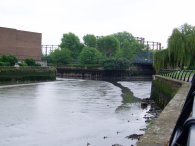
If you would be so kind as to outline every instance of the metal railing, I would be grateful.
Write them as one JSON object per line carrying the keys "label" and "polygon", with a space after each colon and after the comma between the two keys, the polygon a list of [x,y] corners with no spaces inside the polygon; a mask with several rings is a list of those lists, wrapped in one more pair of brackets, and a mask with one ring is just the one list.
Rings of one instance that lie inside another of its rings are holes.
{"label": "metal railing", "polygon": [[160,75],[167,77],[168,77],[179,80],[189,82],[191,82],[194,74],[194,71],[192,70],[174,70],[164,69],[160,71]]}
{"label": "metal railing", "polygon": [[177,121],[174,129],[169,142],[169,146],[195,146],[195,99],[195,76],[194,74],[191,83],[191,87],[185,101],[183,108],[179,117]]}

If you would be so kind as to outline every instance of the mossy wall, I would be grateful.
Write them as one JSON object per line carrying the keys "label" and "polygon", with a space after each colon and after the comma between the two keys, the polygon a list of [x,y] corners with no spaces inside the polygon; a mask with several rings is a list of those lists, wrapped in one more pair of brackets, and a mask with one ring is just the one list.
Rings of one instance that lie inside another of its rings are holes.
{"label": "mossy wall", "polygon": [[157,105],[163,109],[175,95],[180,87],[181,87],[182,83],[182,82],[169,78],[164,77],[160,76],[154,76],[154,78],[152,82],[151,97],[157,104]]}
{"label": "mossy wall", "polygon": [[56,78],[56,69],[52,67],[0,67],[0,82],[7,82],[24,81],[44,81],[55,80]]}

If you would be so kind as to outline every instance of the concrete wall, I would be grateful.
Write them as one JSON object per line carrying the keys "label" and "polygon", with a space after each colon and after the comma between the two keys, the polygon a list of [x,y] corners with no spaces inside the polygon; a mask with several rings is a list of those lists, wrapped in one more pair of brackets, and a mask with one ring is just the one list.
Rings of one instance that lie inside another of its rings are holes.
{"label": "concrete wall", "polygon": [[178,90],[182,85],[183,82],[180,82],[180,81],[168,78],[156,75],[157,76],[153,76],[154,78],[152,82],[151,96],[151,100],[152,98],[157,104],[157,105],[163,109],[175,95]]}
{"label": "concrete wall", "polygon": [[171,85],[175,88],[178,88],[178,90],[175,95],[166,106],[157,119],[156,119],[149,124],[148,128],[145,133],[143,137],[138,141],[137,146],[167,146],[169,140],[172,132],[175,126],[177,120],[179,116],[188,93],[190,88],[190,83],[174,80],[173,79],[159,76],[155,76],[155,80],[158,80],[161,84],[163,86]]}
{"label": "concrete wall", "polygon": [[30,32],[13,29],[0,27],[0,55],[15,55],[18,59],[22,60],[26,58],[32,58],[36,60],[41,60],[41,46],[42,34],[40,33]]}

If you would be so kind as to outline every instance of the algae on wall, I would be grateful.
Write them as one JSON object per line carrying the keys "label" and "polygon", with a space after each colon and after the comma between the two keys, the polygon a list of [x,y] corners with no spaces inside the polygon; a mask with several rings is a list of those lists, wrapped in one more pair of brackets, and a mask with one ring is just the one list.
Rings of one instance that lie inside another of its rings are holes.
{"label": "algae on wall", "polygon": [[20,68],[14,67],[0,67],[0,82],[4,82],[25,81],[48,81],[55,80],[56,78],[56,69],[53,67],[18,67]]}
{"label": "algae on wall", "polygon": [[156,79],[152,81],[152,84],[151,97],[157,104],[159,107],[163,109],[175,95],[179,87],[178,85],[170,82],[168,82],[165,80],[160,79]]}

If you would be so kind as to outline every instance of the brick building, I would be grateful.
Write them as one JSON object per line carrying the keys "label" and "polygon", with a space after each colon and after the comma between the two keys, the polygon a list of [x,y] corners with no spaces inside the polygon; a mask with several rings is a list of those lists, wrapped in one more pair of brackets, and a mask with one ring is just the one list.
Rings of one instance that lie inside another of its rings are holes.
{"label": "brick building", "polygon": [[20,60],[22,60],[28,58],[32,58],[38,61],[42,60],[41,59],[41,46],[42,34],[40,33],[31,32],[18,30],[14,29],[0,27],[0,55],[14,55]]}

